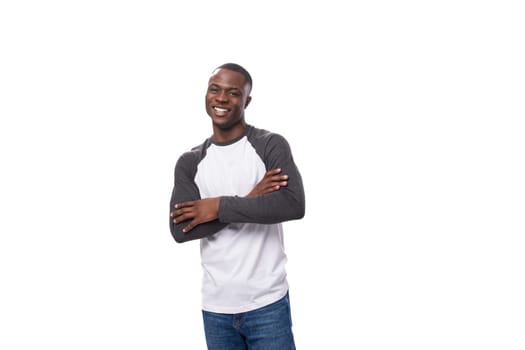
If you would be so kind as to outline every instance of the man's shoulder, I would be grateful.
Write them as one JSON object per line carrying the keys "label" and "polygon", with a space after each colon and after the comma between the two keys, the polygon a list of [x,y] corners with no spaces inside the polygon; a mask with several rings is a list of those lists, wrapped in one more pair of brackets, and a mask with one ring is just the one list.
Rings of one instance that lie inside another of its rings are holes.
{"label": "man's shoulder", "polygon": [[287,144],[285,137],[278,133],[270,131],[265,129],[259,128],[252,126],[250,131],[248,134],[248,138],[253,145],[257,147],[262,147],[260,146],[266,147],[272,145],[276,145]]}
{"label": "man's shoulder", "polygon": [[179,158],[179,162],[180,161],[187,163],[197,163],[205,156],[207,148],[210,146],[211,142],[209,138],[205,140],[205,141],[198,145],[193,147],[188,151],[184,152]]}
{"label": "man's shoulder", "polygon": [[211,142],[211,138],[207,138],[200,144],[191,148],[191,150],[185,153],[192,153],[197,154],[200,152],[204,151],[210,146]]}

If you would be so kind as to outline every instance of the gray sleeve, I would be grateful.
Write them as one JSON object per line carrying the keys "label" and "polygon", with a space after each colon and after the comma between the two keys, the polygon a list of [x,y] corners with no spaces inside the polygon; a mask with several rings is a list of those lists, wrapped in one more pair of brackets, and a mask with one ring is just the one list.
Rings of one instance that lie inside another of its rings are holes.
{"label": "gray sleeve", "polygon": [[253,142],[257,152],[265,164],[267,170],[278,168],[282,168],[282,174],[286,174],[289,176],[288,185],[274,192],[251,198],[247,198],[235,196],[227,196],[221,197],[219,209],[219,220],[224,223],[252,223],[271,224],[278,223],[290,220],[300,219],[304,216],[305,210],[305,198],[302,180],[301,176],[294,162],[289,144],[283,137],[277,134],[269,134],[259,138]]}
{"label": "gray sleeve", "polygon": [[[183,202],[201,199],[198,188],[194,181],[198,160],[197,154],[193,152],[189,152],[182,155],[177,162],[175,169],[175,177],[174,186],[170,202],[170,214],[174,209],[175,204]],[[188,223],[187,221],[175,224],[170,216],[169,224],[171,233],[176,242],[181,243],[192,240],[198,239],[212,235],[224,228],[227,224],[219,222],[219,220],[216,220],[198,225],[187,233],[181,231]]]}

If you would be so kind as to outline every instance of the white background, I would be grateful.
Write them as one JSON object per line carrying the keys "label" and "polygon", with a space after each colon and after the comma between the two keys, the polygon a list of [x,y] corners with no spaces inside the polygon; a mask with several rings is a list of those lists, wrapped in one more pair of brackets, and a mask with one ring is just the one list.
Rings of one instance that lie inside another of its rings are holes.
{"label": "white background", "polygon": [[290,142],[307,191],[307,214],[303,220],[285,224],[288,270],[296,341],[298,349],[525,349],[525,221],[525,130],[523,126],[525,86],[525,14],[516,1],[364,1],[360,2],[212,1],[2,1],[0,8],[0,205],[0,349],[205,349],[200,310],[200,268],[198,242],[176,245],[168,230],[168,215],[174,165],[179,155],[211,135],[211,125],[204,109],[204,95],[210,71],[224,62],[238,62],[247,68],[254,78],[253,101],[247,111],[248,123],[283,134]]}

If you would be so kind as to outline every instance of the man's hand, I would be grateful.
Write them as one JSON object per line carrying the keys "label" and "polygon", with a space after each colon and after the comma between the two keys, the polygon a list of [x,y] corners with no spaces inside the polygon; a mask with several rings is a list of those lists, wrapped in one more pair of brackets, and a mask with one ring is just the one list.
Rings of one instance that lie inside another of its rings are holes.
{"label": "man's hand", "polygon": [[[180,203],[175,205],[175,210],[170,213],[174,223],[178,223],[191,220],[188,225],[184,227],[182,231],[186,233],[198,225],[207,222],[212,221],[218,218],[218,214],[220,199],[219,197],[215,198],[210,198]],[[279,167],[268,171],[263,178],[246,197],[254,197],[273,192],[278,190],[282,187],[287,186],[288,175],[278,175],[282,171]]]}
{"label": "man's hand", "polygon": [[268,171],[264,177],[246,197],[250,198],[269,193],[279,190],[282,186],[287,186],[288,175],[278,175],[282,171],[279,167]]}
{"label": "man's hand", "polygon": [[215,198],[210,198],[180,203],[175,205],[175,210],[171,214],[174,223],[179,223],[184,221],[191,220],[188,225],[184,227],[182,231],[186,233],[199,224],[212,221],[218,218],[218,214],[220,199],[219,197]]}

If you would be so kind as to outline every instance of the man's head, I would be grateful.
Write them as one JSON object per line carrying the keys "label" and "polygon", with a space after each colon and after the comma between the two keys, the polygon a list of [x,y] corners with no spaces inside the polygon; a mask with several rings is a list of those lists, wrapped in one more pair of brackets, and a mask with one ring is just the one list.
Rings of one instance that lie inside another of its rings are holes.
{"label": "man's head", "polygon": [[208,114],[212,119],[214,127],[223,131],[227,131],[236,127],[245,127],[244,116],[244,110],[249,104],[251,100],[250,94],[252,86],[252,80],[248,71],[238,64],[231,63],[227,63],[220,66],[213,71],[208,83],[208,87],[206,95],[206,110]]}
{"label": "man's head", "polygon": [[252,78],[249,72],[243,67],[237,64],[233,63],[226,63],[216,68],[215,71],[219,69],[225,69],[237,72],[242,74],[244,77],[249,86],[250,93],[253,85]]}

